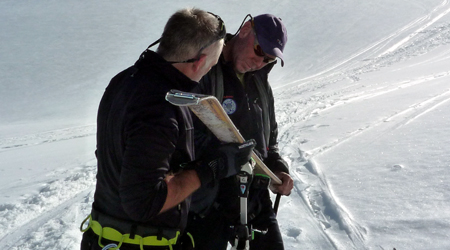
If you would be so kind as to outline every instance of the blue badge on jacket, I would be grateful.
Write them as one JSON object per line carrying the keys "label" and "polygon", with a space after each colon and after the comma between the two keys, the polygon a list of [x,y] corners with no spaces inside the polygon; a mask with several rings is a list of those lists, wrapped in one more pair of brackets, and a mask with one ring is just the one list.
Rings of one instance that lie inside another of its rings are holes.
{"label": "blue badge on jacket", "polygon": [[222,104],[223,107],[227,114],[230,115],[234,113],[235,113],[237,107],[236,102],[232,99],[225,99]]}

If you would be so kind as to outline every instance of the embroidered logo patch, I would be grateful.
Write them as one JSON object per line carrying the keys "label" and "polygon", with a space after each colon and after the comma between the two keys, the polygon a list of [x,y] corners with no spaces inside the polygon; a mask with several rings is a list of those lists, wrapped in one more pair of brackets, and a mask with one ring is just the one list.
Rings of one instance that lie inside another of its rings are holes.
{"label": "embroidered logo patch", "polygon": [[222,104],[223,107],[227,114],[229,115],[233,114],[236,110],[237,106],[235,101],[232,99],[225,99]]}
{"label": "embroidered logo patch", "polygon": [[246,190],[246,186],[244,185],[240,185],[240,187],[242,194],[244,194]]}

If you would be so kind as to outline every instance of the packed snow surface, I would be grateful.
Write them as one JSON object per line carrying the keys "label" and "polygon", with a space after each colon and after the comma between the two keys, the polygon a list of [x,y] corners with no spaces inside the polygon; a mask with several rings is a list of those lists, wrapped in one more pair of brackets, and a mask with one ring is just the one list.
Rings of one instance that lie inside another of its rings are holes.
{"label": "packed snow surface", "polygon": [[96,164],[95,156],[96,110],[104,89],[113,76],[133,63],[149,44],[158,39],[169,16],[178,9],[193,6],[214,12],[223,18],[230,33],[234,33],[247,13],[254,15],[272,13],[282,18],[288,29],[288,43],[285,49],[285,66],[275,65],[270,77],[275,97],[281,153],[290,164],[290,172],[295,182],[293,194],[282,198],[278,218],[286,249],[450,249],[450,146],[450,3],[446,0],[359,1],[355,0],[281,1],[179,1],[99,1],[5,0],[0,3],[0,85],[0,248],[17,250],[56,249],[78,249],[81,238],[79,226],[90,210],[95,186]]}

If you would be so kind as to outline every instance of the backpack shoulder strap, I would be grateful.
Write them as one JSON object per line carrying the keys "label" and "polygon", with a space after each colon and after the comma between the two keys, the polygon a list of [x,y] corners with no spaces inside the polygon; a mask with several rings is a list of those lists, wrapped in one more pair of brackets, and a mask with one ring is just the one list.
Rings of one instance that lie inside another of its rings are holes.
{"label": "backpack shoulder strap", "polygon": [[271,132],[270,125],[270,115],[271,109],[270,111],[268,92],[266,85],[267,83],[263,80],[261,75],[259,74],[255,74],[255,83],[258,90],[259,95],[261,102],[262,109],[263,119],[264,134],[266,142],[268,143],[270,139],[270,130]]}
{"label": "backpack shoulder strap", "polygon": [[212,95],[216,97],[219,101],[221,103],[223,99],[224,93],[223,78],[222,69],[220,63],[219,63],[211,69],[201,80],[199,84],[194,88],[193,92],[208,95]]}
{"label": "backpack shoulder strap", "polygon": [[223,77],[222,69],[220,63],[218,63],[212,73],[211,78],[214,79],[211,83],[213,94],[219,101],[221,103],[222,103],[224,94]]}

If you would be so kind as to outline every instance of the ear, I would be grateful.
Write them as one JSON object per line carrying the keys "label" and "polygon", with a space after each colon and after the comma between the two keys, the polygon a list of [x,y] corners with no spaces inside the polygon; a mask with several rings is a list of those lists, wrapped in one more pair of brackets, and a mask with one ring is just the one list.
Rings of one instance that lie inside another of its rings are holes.
{"label": "ear", "polygon": [[196,72],[203,67],[203,66],[206,62],[206,59],[207,55],[203,54],[201,54],[198,60],[192,63],[192,71],[195,72]]}
{"label": "ear", "polygon": [[252,32],[251,22],[249,21],[247,21],[242,27],[238,35],[240,38],[244,38],[249,34]]}

